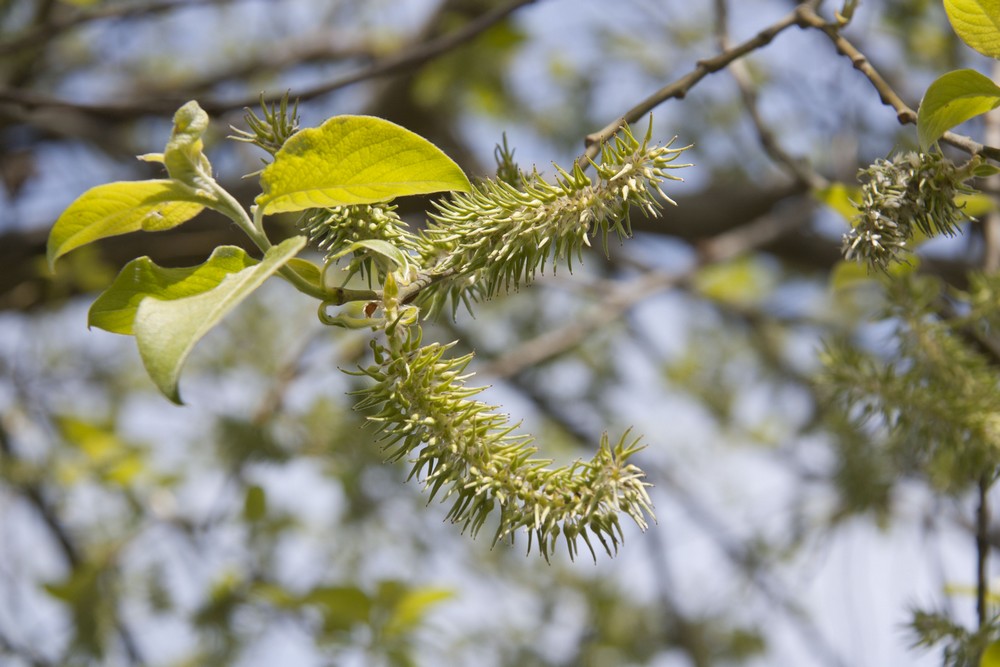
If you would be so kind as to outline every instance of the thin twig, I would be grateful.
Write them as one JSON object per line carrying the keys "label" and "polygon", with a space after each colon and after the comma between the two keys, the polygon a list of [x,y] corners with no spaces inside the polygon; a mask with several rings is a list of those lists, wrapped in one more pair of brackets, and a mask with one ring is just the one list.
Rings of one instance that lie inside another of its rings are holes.
{"label": "thin twig", "polygon": [[[990,519],[989,496],[991,487],[995,479],[995,474],[991,471],[982,474],[978,482],[978,493],[976,515],[976,538],[977,560],[976,607],[978,624],[981,629],[990,622],[988,603],[989,574],[988,569],[991,546],[989,530]],[[993,211],[983,218],[983,234],[984,246],[982,264],[984,272],[992,273],[1000,269],[1000,213]],[[1000,145],[1000,112],[992,112],[985,116],[984,139],[986,143]],[[994,361],[1000,359],[1000,354],[993,339],[985,335],[977,335],[976,340],[981,340],[993,354]],[[995,63],[993,70],[994,79],[1000,79],[1000,63]],[[989,178],[989,184],[995,184],[1000,180],[999,176]]]}
{"label": "thin twig", "polygon": [[[756,130],[760,144],[769,157],[795,181],[814,190],[826,187],[829,181],[809,166],[808,162],[794,157],[785,151],[777,137],[761,116],[757,101],[757,95],[752,83],[749,69],[743,59],[734,61],[728,66],[728,70],[737,85],[746,111]],[[728,0],[715,0],[715,24],[716,40],[722,53],[731,49],[728,27]]]}
{"label": "thin twig", "polygon": [[[746,575],[748,581],[766,600],[785,614],[805,644],[812,649],[817,660],[830,667],[846,667],[846,663],[839,655],[835,646],[815,624],[777,578],[769,575],[762,566],[762,561],[752,553],[728,527],[724,521],[685,484],[665,466],[657,466],[653,469],[658,484],[662,482],[663,487],[691,519],[692,523],[707,534],[731,563]],[[512,377],[512,386],[532,401],[548,418],[582,442],[596,442],[598,434],[590,432],[581,420],[568,417],[552,398],[539,390],[536,384],[517,377]]]}
{"label": "thin twig", "polygon": [[0,58],[27,49],[36,48],[70,30],[87,24],[110,19],[122,19],[150,15],[192,7],[203,7],[209,4],[222,4],[234,0],[162,0],[150,2],[123,4],[105,4],[87,10],[64,14],[53,20],[42,22],[10,39],[0,42]]}
{"label": "thin twig", "polygon": [[34,649],[16,644],[0,630],[0,655],[6,654],[15,656],[19,658],[34,667],[51,667],[55,664],[40,656]]}
{"label": "thin twig", "polygon": [[[585,137],[586,150],[579,160],[584,166],[598,155],[601,145],[612,137],[626,124],[634,124],[657,106],[671,99],[682,99],[703,78],[726,67],[752,52],[767,45],[782,32],[793,26],[820,30],[831,40],[839,53],[849,58],[856,69],[866,76],[878,93],[882,102],[894,109],[901,124],[915,124],[917,116],[915,111],[906,104],[859,50],[839,33],[839,24],[828,22],[816,13],[817,0],[808,0],[798,5],[795,10],[742,43],[711,58],[699,61],[692,71],[657,91],[600,130]],[[990,159],[1000,161],[1000,148],[984,145],[969,137],[949,131],[944,134],[941,140],[970,154],[982,155]]]}
{"label": "thin twig", "polygon": [[[511,0],[470,21],[459,29],[435,39],[405,48],[398,52],[348,74],[295,93],[295,97],[303,102],[357,83],[410,70],[441,56],[472,40],[522,7],[533,3],[538,0]],[[147,114],[159,114],[170,113],[187,100],[176,97],[166,97],[126,102],[99,104],[78,103],[52,96],[18,89],[0,89],[0,103],[13,103],[29,109],[49,108],[66,110],[113,120],[124,120]],[[205,100],[199,103],[204,110],[213,115],[256,105],[261,101],[260,95],[231,100]],[[276,103],[283,93],[263,97],[263,103]]]}
{"label": "thin twig", "polygon": [[[18,489],[35,509],[57,543],[69,567],[74,570],[79,566],[81,559],[79,552],[69,532],[59,519],[57,514],[45,497],[41,487],[32,482],[25,482],[19,485]],[[0,458],[8,460],[12,465],[17,458],[5,426],[0,421]]]}
{"label": "thin twig", "polygon": [[705,266],[733,259],[768,244],[808,222],[813,204],[806,199],[795,210],[764,216],[744,227],[720,234],[704,241],[698,245],[698,261],[690,268],[675,274],[651,272],[615,289],[584,315],[561,327],[549,331],[525,342],[489,362],[480,370],[485,374],[506,378],[513,377],[530,367],[564,354],[580,344],[595,332],[617,321],[634,306],[654,295],[670,288],[684,286]]}
{"label": "thin twig", "polygon": [[564,326],[547,332],[516,347],[508,353],[494,359],[481,368],[482,373],[502,378],[513,377],[531,367],[567,352],[579,345],[596,331],[614,322],[620,321],[621,315],[646,298],[674,286],[685,278],[686,274],[675,275],[659,273],[650,273],[615,290],[592,308],[588,313]]}
{"label": "thin twig", "polygon": [[993,473],[984,473],[981,477],[978,484],[978,501],[976,513],[977,580],[976,589],[976,608],[979,628],[985,627],[990,619],[987,604],[988,589],[989,585],[988,576],[988,565],[990,550],[989,524],[990,520],[989,503],[989,491],[993,481]]}
{"label": "thin twig", "polygon": [[[658,105],[670,99],[682,99],[703,78],[726,67],[731,63],[748,54],[769,44],[775,37],[788,28],[802,25],[801,6],[744,42],[711,58],[698,61],[692,71],[657,91],[600,130],[585,137],[586,150],[580,162],[584,164],[596,157],[600,151],[601,145],[617,133],[625,124],[634,124]],[[816,0],[810,0],[811,5]]]}
{"label": "thin twig", "polygon": [[[828,22],[816,13],[812,3],[801,4],[796,12],[801,16],[802,26],[817,29],[828,37],[834,45],[838,53],[850,59],[855,69],[865,75],[878,93],[883,104],[893,108],[900,124],[915,124],[917,120],[917,112],[907,105],[878,72],[863,53],[841,34],[838,24]],[[970,154],[978,154],[994,160],[1000,160],[1000,148],[984,145],[966,136],[949,131],[944,134],[941,140]]]}

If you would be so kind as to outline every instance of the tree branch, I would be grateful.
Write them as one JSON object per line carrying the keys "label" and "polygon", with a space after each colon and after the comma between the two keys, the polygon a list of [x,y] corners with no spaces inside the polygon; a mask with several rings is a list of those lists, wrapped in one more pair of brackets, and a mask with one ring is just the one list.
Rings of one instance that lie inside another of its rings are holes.
{"label": "tree branch", "polygon": [[[426,42],[409,46],[396,53],[348,74],[295,93],[299,100],[308,100],[360,82],[390,75],[418,67],[472,40],[522,7],[533,3],[538,0],[511,0],[478,17],[457,30]],[[111,120],[125,120],[148,114],[162,115],[171,113],[187,100],[171,96],[119,103],[89,104],[75,102],[31,91],[6,88],[0,90],[0,103],[14,104],[30,110],[45,108],[61,109]],[[204,100],[199,103],[206,112],[215,115],[258,104],[260,96],[249,96],[242,99],[225,100]],[[281,93],[263,97],[266,103],[274,103],[280,99]]]}
{"label": "tree branch", "polygon": [[[748,54],[769,44],[777,35],[793,26],[816,29],[824,33],[834,44],[840,54],[849,58],[854,66],[867,77],[879,94],[882,102],[895,110],[900,124],[916,123],[916,112],[905,103],[858,49],[839,33],[839,24],[827,22],[815,12],[818,0],[807,0],[796,6],[793,11],[770,26],[762,30],[754,37],[711,58],[698,61],[694,70],[657,91],[600,130],[585,137],[586,150],[579,160],[584,164],[598,156],[601,145],[608,140],[626,124],[633,124],[660,104],[670,99],[682,99],[703,78],[726,67]],[[984,145],[966,136],[949,131],[943,135],[942,140],[971,154],[978,154],[1000,162],[1000,148]]]}
{"label": "tree branch", "polygon": [[[772,576],[763,568],[761,559],[736,537],[722,519],[691,491],[689,487],[681,482],[679,476],[670,472],[666,466],[659,465],[650,469],[658,486],[662,485],[695,525],[702,529],[716,545],[722,554],[740,571],[744,573],[748,581],[765,599],[783,612],[806,645],[813,649],[817,659],[829,667],[846,667],[846,662],[840,657],[834,644],[828,639],[787,591],[778,578]],[[567,418],[551,398],[539,390],[537,385],[512,376],[512,385],[535,404],[547,417],[581,442],[593,442],[596,436],[577,419]]]}
{"label": "tree branch", "polygon": [[[755,128],[761,145],[767,155],[795,181],[812,190],[822,189],[828,185],[828,181],[813,169],[803,160],[795,158],[784,150],[775,134],[764,121],[759,111],[756,92],[753,87],[748,69],[744,60],[735,60],[727,68],[738,87],[745,109]],[[716,37],[721,53],[731,49],[728,28],[728,0],[715,0],[716,27]]]}
{"label": "tree branch", "polygon": [[988,564],[990,552],[990,544],[989,525],[990,521],[989,500],[989,493],[994,477],[993,472],[983,474],[978,483],[978,496],[976,514],[976,544],[977,552],[976,607],[978,624],[981,629],[991,621],[987,604],[989,583],[988,576]]}
{"label": "tree branch", "polygon": [[[863,53],[841,35],[838,23],[829,23],[816,13],[811,3],[805,3],[796,10],[801,16],[802,26],[817,29],[828,37],[835,47],[838,53],[848,58],[856,69],[866,76],[878,93],[883,104],[894,109],[900,124],[916,124],[917,113],[905,103],[874,67]],[[966,136],[949,131],[943,135],[942,141],[972,154],[982,155],[990,159],[1000,161],[1000,148],[984,145]]]}
{"label": "tree branch", "polygon": [[37,48],[42,43],[48,42],[68,31],[87,24],[103,20],[130,18],[147,15],[152,15],[189,7],[201,7],[212,4],[224,4],[235,0],[157,0],[153,2],[121,4],[103,4],[87,10],[64,14],[54,19],[40,22],[16,36],[0,42],[0,57],[9,56],[23,50]]}
{"label": "tree branch", "polygon": [[503,378],[513,377],[525,370],[572,350],[596,331],[614,322],[620,321],[622,315],[646,298],[661,291],[688,283],[704,266],[732,259],[769,243],[782,234],[808,223],[813,205],[805,199],[793,213],[780,216],[765,216],[744,227],[720,234],[700,244],[698,261],[693,267],[676,274],[650,272],[638,279],[619,287],[606,296],[586,314],[559,328],[522,343],[505,354],[495,358],[482,368],[481,372]]}
{"label": "tree branch", "polygon": [[[752,38],[711,58],[698,61],[694,70],[657,91],[600,130],[585,137],[586,150],[580,162],[585,164],[596,157],[600,151],[601,145],[615,135],[625,124],[634,124],[658,105],[670,99],[682,99],[700,81],[708,75],[725,68],[731,63],[768,44],[779,34],[790,27],[802,25],[801,6],[759,33]],[[816,0],[810,0],[808,4],[814,4]]]}

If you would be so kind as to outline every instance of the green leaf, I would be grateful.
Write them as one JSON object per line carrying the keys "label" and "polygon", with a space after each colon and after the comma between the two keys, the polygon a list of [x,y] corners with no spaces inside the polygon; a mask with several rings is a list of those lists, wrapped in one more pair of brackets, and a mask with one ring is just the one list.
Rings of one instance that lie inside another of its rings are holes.
{"label": "green leaf", "polygon": [[979,667],[1000,667],[1000,641],[995,641],[987,646],[980,659]]}
{"label": "green leaf", "polygon": [[987,163],[986,164],[982,164],[974,168],[973,175],[978,178],[986,178],[1000,173],[1000,167]]}
{"label": "green leaf", "polygon": [[392,243],[384,240],[376,239],[363,239],[352,244],[329,258],[331,260],[335,260],[345,256],[353,252],[361,250],[365,250],[392,261],[397,267],[405,267],[409,266],[409,256],[401,249]]}
{"label": "green leaf", "polygon": [[730,261],[708,265],[698,270],[693,280],[694,288],[705,297],[725,303],[744,305],[759,303],[771,290],[775,282],[774,271],[758,258],[743,257]]}
{"label": "green leaf", "polygon": [[469,191],[472,187],[461,169],[437,147],[414,133],[384,119],[365,116],[338,116],[328,120],[319,127],[302,130],[290,137],[261,175],[262,193],[255,201],[265,214],[300,211],[305,209],[384,202],[397,197],[446,191]]}
{"label": "green leaf", "polygon": [[259,264],[234,273],[228,273],[213,285],[211,281],[191,286],[191,295],[166,301],[151,295],[139,302],[133,326],[140,354],[147,371],[160,390],[174,402],[179,403],[178,380],[183,363],[196,343],[227,314],[277,271],[306,245],[306,237],[298,236],[288,239],[267,251]]}
{"label": "green leaf", "polygon": [[860,285],[870,283],[877,280],[877,276],[874,276],[868,268],[862,264],[854,261],[842,260],[835,264],[830,274],[829,283],[830,288],[834,291],[839,291],[847,289],[851,289]]}
{"label": "green leaf", "polygon": [[963,122],[1000,106],[1000,88],[992,80],[980,73],[969,69],[950,72],[940,77],[930,85],[919,107],[917,123],[919,142],[925,151],[948,130]]}
{"label": "green leaf", "polygon": [[88,324],[118,334],[133,335],[133,323],[140,302],[149,295],[162,300],[178,299],[202,293],[216,287],[227,275],[241,271],[258,263],[241,249],[234,246],[217,247],[207,262],[198,266],[181,268],[164,268],[157,265],[148,257],[142,257],[130,262],[122,269],[112,285],[95,300],[89,311]]}
{"label": "green leaf", "polygon": [[979,218],[997,210],[998,206],[995,197],[985,194],[976,192],[968,194],[960,194],[955,197],[955,201],[959,206],[963,207],[963,212],[971,218]]}
{"label": "green leaf", "polygon": [[995,58],[1000,58],[1000,0],[944,0],[944,6],[953,29],[967,45],[985,55]]}
{"label": "green leaf", "polygon": [[401,636],[411,631],[420,625],[431,608],[454,597],[454,592],[448,589],[432,588],[419,588],[406,592],[397,603],[387,621],[383,630],[384,635],[388,637]]}
{"label": "green leaf", "polygon": [[103,238],[140,230],[161,231],[177,226],[198,214],[208,202],[180,183],[167,179],[157,180],[109,183],[90,189],[73,202],[59,217],[49,235],[47,249],[47,260],[51,267],[58,258],[72,250]]}
{"label": "green leaf", "polygon": [[860,200],[860,188],[855,186],[849,186],[843,183],[835,182],[826,187],[814,191],[812,196],[842,216],[849,222],[854,221],[859,213],[853,201]]}
{"label": "green leaf", "polygon": [[244,506],[244,518],[249,522],[257,522],[266,516],[267,508],[266,491],[258,485],[252,485],[247,488]]}
{"label": "green leaf", "polygon": [[313,604],[319,606],[323,615],[324,629],[328,633],[348,631],[357,624],[368,623],[372,608],[372,600],[365,592],[355,587],[344,587],[324,586],[315,588],[300,599],[303,604]]}

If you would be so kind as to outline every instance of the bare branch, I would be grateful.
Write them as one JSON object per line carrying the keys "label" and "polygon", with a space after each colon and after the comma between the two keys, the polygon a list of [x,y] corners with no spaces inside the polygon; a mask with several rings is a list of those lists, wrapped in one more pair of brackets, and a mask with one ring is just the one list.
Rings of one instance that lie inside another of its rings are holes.
{"label": "bare branch", "polygon": [[75,28],[91,23],[103,20],[129,18],[152,15],[189,7],[201,7],[212,4],[224,4],[235,0],[158,0],[151,2],[120,4],[103,4],[91,9],[61,15],[52,20],[41,22],[15,37],[0,42],[0,57],[7,56],[23,50],[35,48]]}
{"label": "bare branch", "polygon": [[692,267],[680,273],[670,274],[651,272],[614,290],[593,307],[588,313],[562,327],[549,331],[514,348],[507,353],[491,361],[481,372],[505,378],[514,376],[528,368],[572,350],[599,329],[621,320],[621,316],[643,300],[661,291],[688,283],[700,269],[707,265],[732,259],[769,243],[784,233],[800,227],[810,220],[811,202],[804,200],[792,215],[765,216],[748,225],[718,235],[700,244],[698,262]]}
{"label": "bare branch", "polygon": [[601,145],[617,133],[624,125],[635,123],[657,106],[670,99],[682,99],[700,81],[708,75],[725,68],[731,63],[748,54],[767,45],[778,35],[790,27],[802,25],[802,6],[742,43],[711,58],[698,61],[694,70],[657,91],[597,132],[588,135],[585,139],[587,148],[582,160],[584,164],[598,155]]}
{"label": "bare branch", "polygon": [[[811,168],[806,161],[794,157],[784,150],[775,134],[764,121],[759,111],[756,92],[753,86],[748,68],[743,60],[736,60],[729,65],[728,69],[738,87],[745,109],[755,128],[761,145],[770,158],[794,180],[812,189],[820,189],[828,185],[828,180]],[[731,49],[727,25],[728,13],[727,0],[715,0],[716,16],[716,38],[721,52],[725,52]]]}
{"label": "bare branch", "polygon": [[[894,109],[901,124],[916,123],[916,112],[905,103],[858,49],[839,33],[839,24],[828,22],[816,13],[817,0],[808,0],[798,5],[793,11],[753,37],[711,58],[699,61],[692,71],[654,93],[600,130],[585,137],[586,150],[580,161],[585,164],[597,156],[603,143],[608,140],[625,125],[635,123],[660,104],[671,99],[682,99],[703,78],[726,67],[752,52],[766,46],[780,33],[793,26],[816,29],[824,33],[834,44],[840,54],[849,58],[854,66],[868,78],[884,103]],[[1000,148],[985,146],[969,137],[948,131],[943,135],[942,140],[971,154],[978,154],[1000,162]]]}
{"label": "bare branch", "polygon": [[[866,76],[878,93],[882,103],[894,109],[900,124],[916,124],[917,113],[905,103],[874,67],[863,53],[841,35],[838,24],[828,22],[815,13],[812,3],[806,3],[798,7],[803,27],[815,28],[824,33],[831,41],[839,54],[848,58],[856,69]],[[982,155],[990,159],[1000,161],[1000,148],[984,145],[966,136],[948,131],[943,136],[941,140],[972,155]]]}
{"label": "bare branch", "polygon": [[[536,2],[536,0],[512,0],[487,12],[455,31],[437,38],[407,47],[396,53],[348,74],[295,93],[296,98],[305,101],[357,83],[406,71],[420,66],[472,40],[522,7]],[[115,120],[124,120],[148,114],[169,114],[187,100],[177,96],[168,96],[125,102],[90,104],[79,103],[31,91],[6,88],[0,90],[0,103],[10,103],[29,109],[54,108]],[[260,97],[255,95],[241,99],[225,100],[203,100],[199,105],[209,113],[215,115],[258,104]],[[274,94],[263,99],[267,103],[277,102],[282,94]]]}

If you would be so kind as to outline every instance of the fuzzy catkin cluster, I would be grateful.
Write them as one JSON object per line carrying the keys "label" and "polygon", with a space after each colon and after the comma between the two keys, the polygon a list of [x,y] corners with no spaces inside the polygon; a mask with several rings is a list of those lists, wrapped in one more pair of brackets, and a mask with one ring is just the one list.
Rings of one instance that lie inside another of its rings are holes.
{"label": "fuzzy catkin cluster", "polygon": [[[379,240],[386,241],[407,252],[416,250],[415,236],[407,230],[406,224],[396,213],[396,206],[389,204],[371,204],[315,209],[306,212],[299,224],[300,228],[308,234],[310,242],[327,254],[326,261],[330,262],[333,255],[355,242],[365,240]],[[351,261],[347,267],[348,276],[359,273],[363,276],[378,277],[373,258],[361,250],[354,253]]]}
{"label": "fuzzy catkin cluster", "polygon": [[[577,164],[570,172],[560,169],[554,184],[516,169],[505,150],[506,178],[487,181],[440,204],[425,230],[412,236],[386,206],[352,207],[315,212],[304,224],[314,239],[334,257],[360,238],[390,241],[410,256],[406,267],[382,272],[381,317],[364,321],[385,332],[385,342],[373,342],[374,363],[356,372],[372,380],[372,385],[357,392],[360,409],[372,410],[369,420],[377,425],[389,459],[411,461],[411,477],[421,478],[433,497],[440,495],[453,502],[447,517],[475,535],[495,509],[498,522],[493,542],[511,538],[521,528],[547,559],[562,537],[572,557],[578,553],[580,539],[595,556],[593,538],[610,554],[622,540],[621,515],[627,515],[643,530],[653,513],[642,471],[628,460],[639,448],[625,436],[612,445],[605,436],[592,460],[553,468],[550,461],[538,459],[530,436],[514,434],[517,425],[475,398],[483,389],[466,386],[471,355],[448,359],[450,345],[422,344],[418,318],[434,314],[450,302],[453,307],[515,288],[531,280],[549,262],[571,261],[598,234],[606,246],[612,231],[621,238],[631,235],[629,212],[634,205],[655,216],[664,202],[674,203],[660,188],[664,180],[682,180],[669,172],[686,165],[673,163],[685,148],[650,145],[650,133],[639,142],[626,127],[606,146],[592,178]],[[372,256],[361,253],[353,262]]]}
{"label": "fuzzy catkin cluster", "polygon": [[441,278],[429,301],[435,311],[449,298],[454,303],[491,297],[500,292],[516,289],[533,278],[550,260],[571,262],[590,242],[590,237],[599,234],[605,246],[612,230],[621,238],[630,236],[629,213],[633,205],[655,215],[664,202],[674,203],[659,187],[664,180],[683,180],[668,171],[690,165],[673,163],[686,148],[671,148],[672,141],[665,146],[649,146],[649,132],[641,143],[626,127],[603,149],[600,163],[594,163],[596,178],[589,178],[578,163],[569,172],[559,168],[555,183],[548,183],[537,171],[512,179],[486,181],[467,193],[457,193],[438,205],[427,228],[419,238],[421,265]]}
{"label": "fuzzy catkin cluster", "polygon": [[967,190],[961,185],[965,175],[939,153],[923,153],[907,152],[887,160],[881,159],[857,174],[862,182],[861,199],[858,207],[861,211],[851,232],[843,237],[844,258],[860,261],[873,268],[885,271],[894,261],[905,261],[907,246],[918,231],[928,237],[940,234],[952,236],[967,217],[955,202],[956,195]]}
{"label": "fuzzy catkin cluster", "polygon": [[595,537],[610,555],[622,538],[619,516],[627,513],[642,530],[647,527],[646,516],[653,514],[642,471],[627,461],[637,448],[623,437],[614,447],[604,437],[593,460],[559,468],[548,468],[551,461],[536,459],[530,436],[512,434],[514,426],[492,406],[473,399],[483,388],[467,387],[465,370],[472,357],[446,358],[450,345],[431,344],[422,347],[420,326],[396,327],[386,345],[373,342],[374,364],[359,371],[375,382],[359,392],[359,409],[376,408],[377,412],[368,418],[378,424],[389,460],[411,460],[411,477],[421,477],[432,498],[440,493],[453,503],[447,518],[476,535],[494,509],[500,510],[494,542],[512,537],[519,528],[528,530],[530,551],[533,540],[547,560],[562,535],[572,557],[576,555],[580,538],[595,557],[591,536]]}

